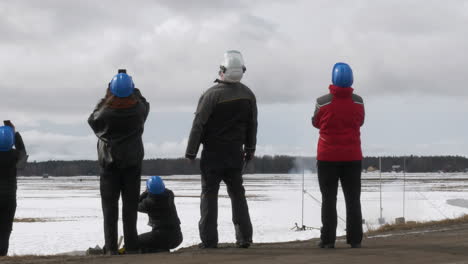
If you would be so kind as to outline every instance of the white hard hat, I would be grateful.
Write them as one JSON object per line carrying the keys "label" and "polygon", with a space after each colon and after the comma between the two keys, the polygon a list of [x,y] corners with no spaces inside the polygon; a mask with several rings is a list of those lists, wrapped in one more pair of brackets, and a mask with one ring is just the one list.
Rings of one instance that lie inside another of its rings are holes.
{"label": "white hard hat", "polygon": [[229,50],[224,53],[224,58],[222,62],[221,63],[221,69],[224,74],[224,80],[230,82],[238,82],[241,80],[246,69],[242,55],[239,51],[235,50]]}

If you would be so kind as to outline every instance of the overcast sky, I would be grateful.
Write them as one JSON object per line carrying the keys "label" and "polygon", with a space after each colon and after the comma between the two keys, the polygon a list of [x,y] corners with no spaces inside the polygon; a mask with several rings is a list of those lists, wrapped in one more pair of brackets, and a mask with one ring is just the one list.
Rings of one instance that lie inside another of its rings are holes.
{"label": "overcast sky", "polygon": [[66,159],[96,159],[96,139],[85,121],[96,103],[104,94],[107,84],[119,68],[126,68],[152,106],[144,137],[147,158],[183,156],[196,104],[200,95],[212,85],[225,50],[236,49],[243,53],[247,68],[243,82],[256,93],[259,106],[258,154],[289,154],[315,156],[317,132],[310,124],[316,97],[328,92],[334,62],[343,61],[352,65],[355,76],[354,91],[362,96],[366,104],[366,125],[361,129],[364,155],[392,155],[411,154],[424,155],[453,154],[468,156],[468,51],[468,1],[392,0],[318,1],[230,1],[218,0],[178,1],[174,0],[106,1],[17,0],[0,2],[0,119],[11,119],[23,135],[31,160]]}

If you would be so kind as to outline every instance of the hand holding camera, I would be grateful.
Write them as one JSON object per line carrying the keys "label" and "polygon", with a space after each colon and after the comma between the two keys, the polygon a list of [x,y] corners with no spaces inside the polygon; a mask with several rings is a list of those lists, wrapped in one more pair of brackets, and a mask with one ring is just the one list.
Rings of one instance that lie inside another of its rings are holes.
{"label": "hand holding camera", "polygon": [[10,127],[14,129],[12,130],[15,130],[15,126],[13,124],[10,120],[4,120],[3,122],[5,126],[9,126]]}

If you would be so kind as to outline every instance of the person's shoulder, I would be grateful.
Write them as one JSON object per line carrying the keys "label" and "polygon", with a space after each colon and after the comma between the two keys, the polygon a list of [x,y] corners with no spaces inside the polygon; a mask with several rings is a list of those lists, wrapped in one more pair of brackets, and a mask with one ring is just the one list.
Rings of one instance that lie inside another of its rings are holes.
{"label": "person's shoulder", "polygon": [[353,92],[352,97],[353,102],[357,103],[358,104],[364,104],[363,98],[360,96],[354,93]]}
{"label": "person's shoulder", "polygon": [[328,104],[331,103],[332,99],[333,99],[333,95],[329,93],[324,95],[323,95],[317,98],[317,105],[319,106],[323,106]]}
{"label": "person's shoulder", "polygon": [[217,83],[213,85],[207,89],[203,92],[202,97],[207,96],[209,96],[216,93],[221,89],[219,88],[222,88],[221,84]]}
{"label": "person's shoulder", "polygon": [[248,86],[243,83],[239,82],[239,87],[240,85],[241,89],[244,89],[248,94],[254,98],[255,98],[255,94],[254,93]]}
{"label": "person's shoulder", "polygon": [[133,93],[134,96],[139,97],[143,97],[143,96],[139,88],[134,88]]}
{"label": "person's shoulder", "polygon": [[171,197],[174,197],[174,194],[172,190],[166,188],[165,191],[166,194]]}
{"label": "person's shoulder", "polygon": [[241,87],[246,90],[252,93],[254,92],[245,84],[241,82],[239,82],[240,87]]}

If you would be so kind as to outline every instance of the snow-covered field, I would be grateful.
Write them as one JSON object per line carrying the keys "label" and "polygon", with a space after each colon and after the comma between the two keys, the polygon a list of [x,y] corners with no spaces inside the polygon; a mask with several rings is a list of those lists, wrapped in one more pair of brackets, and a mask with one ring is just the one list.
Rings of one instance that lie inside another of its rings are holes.
{"label": "snow-covered field", "polygon": [[[11,239],[9,255],[40,254],[53,254],[87,249],[88,247],[103,244],[103,223],[100,202],[98,177],[51,177],[47,179],[40,177],[19,178],[17,218],[45,218],[47,222],[23,223],[15,223]],[[457,217],[468,212],[468,174],[440,174],[436,173],[406,174],[406,194],[403,193],[403,175],[399,173],[384,173],[382,184],[382,197],[383,217],[390,223],[397,217],[405,216],[407,220],[432,220]],[[295,223],[301,224],[301,202],[302,174],[271,174],[267,175],[245,175],[245,182],[252,221],[254,228],[254,242],[272,242],[310,239],[319,235],[317,230],[297,232],[291,230]],[[184,238],[183,247],[199,243],[198,230],[200,183],[199,176],[172,176],[164,177],[166,186],[175,192],[177,209],[181,219]],[[380,214],[379,173],[363,174],[362,205],[366,226],[377,227]],[[234,228],[231,222],[231,209],[225,186],[220,189],[218,230],[221,242],[234,242]],[[320,204],[308,195],[305,196],[304,225],[311,227],[320,227]],[[305,188],[314,197],[320,201],[320,195],[316,174],[305,173]],[[146,224],[147,216],[139,213],[138,226],[139,233],[151,230]],[[338,203],[338,214],[345,219],[344,199],[340,191]],[[340,220],[338,234],[344,234],[344,223]],[[406,202],[403,208],[403,196]],[[144,185],[143,176],[142,189]]]}

